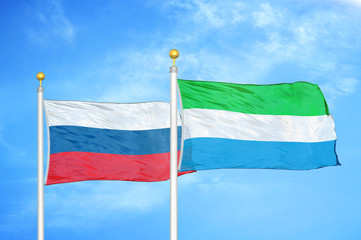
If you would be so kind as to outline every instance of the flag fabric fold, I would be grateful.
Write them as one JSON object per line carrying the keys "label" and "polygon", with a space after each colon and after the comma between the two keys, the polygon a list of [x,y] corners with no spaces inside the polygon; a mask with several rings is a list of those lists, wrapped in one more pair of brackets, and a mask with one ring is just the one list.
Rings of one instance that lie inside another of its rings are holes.
{"label": "flag fabric fold", "polygon": [[[46,181],[46,185],[87,180],[109,180],[142,181],[150,182],[155,181],[161,181],[169,179],[170,131],[170,111],[169,104],[164,102],[153,102],[126,104],[71,101],[60,101],[44,100],[45,110],[47,120],[50,146]],[[181,142],[181,127],[178,126],[178,150],[180,150]]]}
{"label": "flag fabric fold", "polygon": [[329,166],[340,165],[335,151],[336,137],[334,122],[329,112],[327,104],[321,91],[317,85],[305,82],[298,82],[291,84],[257,85],[185,80],[177,79],[182,103],[184,144],[183,154],[180,171],[184,171],[226,168],[251,168],[305,170]]}

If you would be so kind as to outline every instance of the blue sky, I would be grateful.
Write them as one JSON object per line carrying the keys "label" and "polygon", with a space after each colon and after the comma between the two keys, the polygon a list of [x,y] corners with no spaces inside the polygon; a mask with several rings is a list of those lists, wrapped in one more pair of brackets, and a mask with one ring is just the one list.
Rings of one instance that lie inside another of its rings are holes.
{"label": "blue sky", "polygon": [[[175,47],[181,52],[178,60],[179,78],[187,79],[262,84],[302,81],[307,81],[319,84],[324,93],[335,121],[338,139],[337,150],[342,166],[307,171],[257,170],[216,170],[202,171],[179,178],[179,239],[191,239],[314,240],[361,239],[361,174],[360,117],[361,91],[361,0],[251,1],[226,0],[222,1],[191,0],[149,1],[47,1],[0,1],[0,23],[2,35],[0,39],[0,61],[2,78],[0,84],[0,239],[36,239],[37,223],[37,87],[36,72],[43,71],[47,78],[43,81],[45,99],[124,102],[169,101],[169,67],[172,63],[167,52]],[[169,182],[143,183],[108,181],[95,181],[45,186],[45,239],[169,239]]]}

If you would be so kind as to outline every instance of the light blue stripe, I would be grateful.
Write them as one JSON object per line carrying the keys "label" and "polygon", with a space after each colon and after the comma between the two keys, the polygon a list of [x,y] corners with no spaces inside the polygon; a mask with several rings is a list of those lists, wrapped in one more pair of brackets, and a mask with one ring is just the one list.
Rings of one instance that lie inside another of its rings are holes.
{"label": "light blue stripe", "polygon": [[319,168],[327,166],[333,166],[340,165],[335,150],[336,141],[331,141],[311,143],[295,142],[277,142],[251,141],[216,138],[194,138],[185,140],[184,145],[184,151],[182,161],[181,171],[214,169],[227,168],[243,168],[274,169],[305,170]]}

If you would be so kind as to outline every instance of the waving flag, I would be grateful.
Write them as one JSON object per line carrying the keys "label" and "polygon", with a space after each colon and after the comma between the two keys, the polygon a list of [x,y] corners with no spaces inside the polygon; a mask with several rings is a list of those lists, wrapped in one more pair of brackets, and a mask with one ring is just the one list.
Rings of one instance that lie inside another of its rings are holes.
{"label": "waving flag", "polygon": [[[115,180],[138,181],[160,181],[169,179],[170,125],[170,115],[169,104],[164,102],[153,102],[129,104],[105,103],[70,101],[56,101],[44,100],[50,139],[50,155],[46,183],[47,185],[60,183],[90,180]],[[179,150],[181,145],[179,136],[178,141]],[[181,137],[181,127],[179,126],[178,131]]]}
{"label": "waving flag", "polygon": [[305,82],[299,82],[291,84],[261,85],[247,85],[215,82],[178,80],[181,97],[183,112],[184,149],[181,167],[181,171],[227,168],[251,168],[304,170],[330,166],[339,165],[338,159],[335,150],[336,137],[333,118],[329,113],[327,105],[322,93],[317,85]]}

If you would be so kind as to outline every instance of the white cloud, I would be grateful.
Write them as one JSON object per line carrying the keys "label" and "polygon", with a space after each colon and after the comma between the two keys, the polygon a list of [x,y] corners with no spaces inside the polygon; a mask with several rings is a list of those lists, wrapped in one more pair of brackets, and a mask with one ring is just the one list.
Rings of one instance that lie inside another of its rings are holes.
{"label": "white cloud", "polygon": [[165,5],[165,9],[178,8],[187,11],[187,15],[189,15],[193,22],[204,25],[208,28],[209,27],[220,28],[230,24],[237,24],[244,21],[244,4],[239,1],[218,1],[196,0],[188,0],[184,1],[176,0],[171,1],[167,1]]}
{"label": "white cloud", "polygon": [[[167,101],[169,98],[169,92],[167,87],[169,84],[169,75],[167,66],[171,66],[171,60],[168,55],[168,50],[163,49],[153,48],[154,49],[130,50],[120,50],[110,54],[106,58],[104,68],[100,69],[101,75],[104,79],[99,79],[99,82],[107,82],[106,86],[103,86],[103,90],[101,94],[96,100],[100,101],[137,102],[154,101],[155,98],[158,101]],[[147,55],[143,53],[147,51]]]}
{"label": "white cloud", "polygon": [[296,38],[299,44],[303,45],[307,44],[311,44],[312,42],[316,40],[313,34],[313,28],[309,26],[298,26],[293,29]]}
{"label": "white cloud", "polygon": [[[330,8],[326,10],[312,9],[300,15],[288,9],[276,6],[268,2],[259,4],[228,0],[224,2],[197,0],[189,0],[183,1],[173,0],[159,5],[167,11],[171,9],[171,16],[176,11],[183,21],[175,21],[177,33],[172,32],[154,37],[147,48],[135,49],[118,49],[111,52],[103,58],[103,65],[99,66],[97,61],[89,78],[98,78],[91,83],[98,85],[92,93],[98,96],[90,100],[124,102],[169,101],[169,79],[168,68],[171,64],[168,54],[169,48],[163,47],[171,45],[180,49],[180,57],[177,61],[180,78],[245,83],[270,83],[279,77],[268,75],[277,67],[290,64],[302,72],[305,81],[310,81],[325,85],[324,82],[347,78],[357,79],[351,72],[355,72],[354,66],[345,69],[346,64],[340,58],[341,54],[332,52],[336,49],[353,49],[361,44],[361,36],[355,26],[353,17],[337,9]],[[242,45],[244,34],[251,29],[258,32],[256,36],[251,36],[257,41],[247,42],[247,46]],[[74,86],[73,80],[65,81],[63,86]],[[229,40],[222,34],[230,34],[234,39]],[[233,26],[231,35],[228,28],[229,24]],[[328,89],[337,85],[329,84]],[[343,94],[332,94],[338,96],[347,96]],[[78,81],[84,88],[84,82]],[[293,76],[288,76],[292,82]],[[212,44],[206,43],[213,40]]]}
{"label": "white cloud", "polygon": [[346,94],[350,94],[354,92],[355,92],[356,87],[359,81],[357,79],[351,78],[343,78],[345,79],[340,79],[342,80],[338,82],[337,86],[342,92]]}
{"label": "white cloud", "polygon": [[221,6],[218,2],[212,3],[200,0],[196,0],[194,3],[197,10],[194,16],[194,21],[200,21],[208,23],[212,26],[217,27],[222,27],[228,24],[239,23],[244,19],[240,13],[243,9],[243,4],[239,2],[232,2],[228,5],[223,3]]}
{"label": "white cloud", "polygon": [[351,4],[356,6],[361,7],[361,0],[333,0],[331,1],[336,1],[338,2]]}
{"label": "white cloud", "polygon": [[39,4],[37,10],[35,10],[36,18],[39,22],[35,27],[29,29],[28,34],[28,38],[32,41],[39,44],[44,45],[48,45],[54,38],[63,40],[68,43],[72,43],[75,38],[76,33],[75,28],[65,14],[60,0],[51,0],[44,3]]}
{"label": "white cloud", "polygon": [[[300,69],[306,78],[301,80],[321,83],[333,76],[343,78],[349,70],[343,70],[344,66],[337,53],[333,54],[332,50],[335,46],[348,49],[354,47],[360,37],[353,27],[353,17],[332,8],[325,10],[312,9],[302,15],[298,15],[285,8],[277,7],[267,1],[257,6],[236,1],[217,2],[213,1],[193,0],[181,1],[176,0],[167,2],[163,6],[167,10],[172,9],[171,14],[177,12],[185,21],[176,22],[179,30],[186,24],[186,29],[177,31],[177,35],[172,32],[167,36],[160,36],[162,42],[167,44],[172,43],[175,47],[179,46],[181,56],[177,61],[179,68],[179,78],[246,83],[268,83],[276,77],[268,75],[274,68],[284,64],[291,64]],[[169,66],[168,50],[163,47],[155,41],[150,43],[152,48],[136,50],[126,50],[120,49],[109,54],[106,58],[106,66],[99,71],[104,78],[103,82],[112,82],[102,87],[103,92],[96,100],[105,101],[116,101],[127,102],[157,100],[168,101],[169,96],[168,89],[169,81],[168,68],[163,66]],[[243,35],[238,33],[255,26],[258,32],[264,36],[253,42],[248,44],[246,48],[241,46]],[[235,39],[231,41],[224,38],[220,39],[223,33],[228,33],[226,29],[229,24],[233,24]],[[207,39],[212,39],[213,43],[211,48],[203,42]],[[187,19],[191,19],[196,24],[190,25]]]}
{"label": "white cloud", "polygon": [[348,65],[343,58],[344,53],[340,54],[341,51],[350,51],[360,50],[361,36],[355,26],[356,18],[352,15],[332,8],[327,10],[320,10],[316,9],[299,16],[285,9],[281,9],[271,6],[269,3],[261,4],[263,11],[254,13],[256,25],[263,30],[267,38],[263,41],[256,42],[250,50],[247,62],[249,64],[247,69],[251,69],[249,75],[256,80],[263,75],[267,75],[267,71],[283,64],[291,64],[299,69],[306,78],[301,80],[315,82],[325,86],[326,91],[331,92],[330,88],[335,88],[332,92],[333,99],[350,94],[357,84],[357,80],[353,78],[344,77],[356,72],[354,65]]}
{"label": "white cloud", "polygon": [[357,87],[360,81],[354,78],[335,78],[325,83],[320,84],[321,89],[328,98],[327,99],[327,103],[334,108],[333,105],[335,105],[335,101],[336,101],[338,97],[347,96],[356,92]]}
{"label": "white cloud", "polygon": [[283,17],[281,12],[274,8],[267,2],[268,3],[263,3],[260,5],[262,9],[262,11],[258,11],[253,13],[253,15],[255,22],[255,26],[259,27],[263,27],[271,25],[280,25],[281,23],[280,19],[281,20],[283,20]]}

